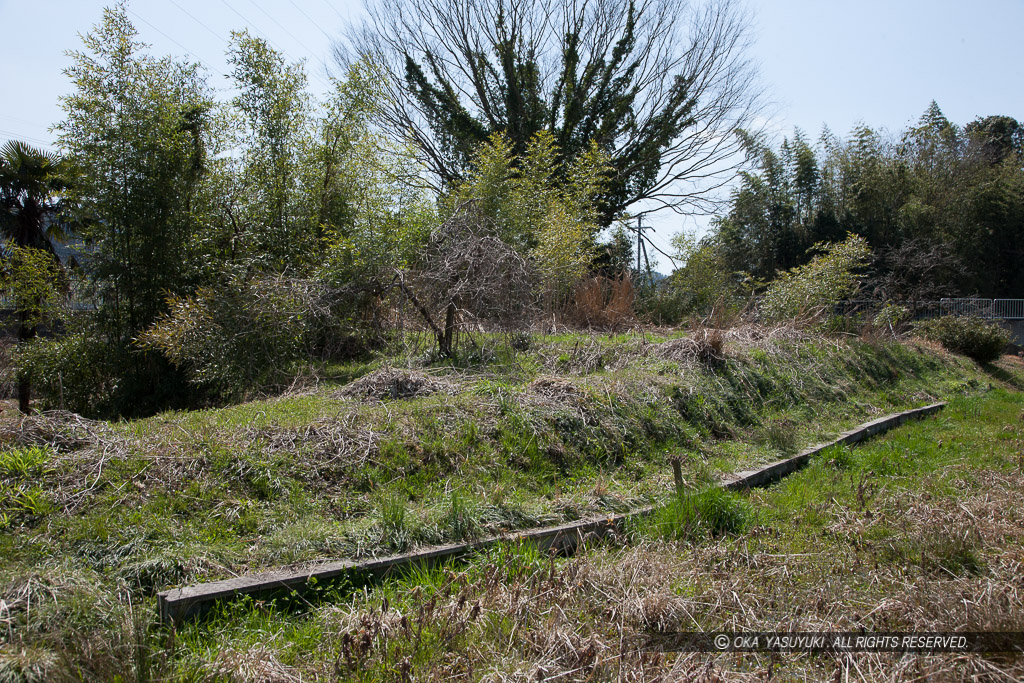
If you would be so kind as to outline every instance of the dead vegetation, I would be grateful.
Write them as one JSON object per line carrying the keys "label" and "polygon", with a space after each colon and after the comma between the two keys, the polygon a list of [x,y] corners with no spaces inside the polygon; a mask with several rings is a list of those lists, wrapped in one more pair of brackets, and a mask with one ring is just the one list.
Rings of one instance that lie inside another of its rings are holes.
{"label": "dead vegetation", "polygon": [[[642,647],[649,634],[693,630],[760,631],[1024,631],[1024,554],[1024,474],[965,465],[949,474],[946,496],[931,487],[860,484],[849,496],[826,506],[834,519],[824,535],[804,537],[799,519],[756,525],[743,534],[699,543],[619,541],[561,563],[524,549],[495,553],[466,570],[419,574],[365,604],[323,608],[315,617],[338,646],[337,657],[308,672],[319,678],[333,673],[358,680],[372,680],[376,672],[397,671],[401,680],[434,680],[465,677],[491,681],[543,680],[710,681],[816,680],[929,680],[1012,681],[1024,676],[1024,662],[1016,655],[973,653],[938,655],[887,653],[807,654],[670,653]],[[767,490],[757,498],[770,506],[774,494]],[[890,524],[899,526],[892,535],[876,533]],[[435,642],[444,642],[443,654],[431,652]]]}
{"label": "dead vegetation", "polygon": [[631,278],[626,274],[617,278],[593,277],[585,279],[576,286],[568,316],[577,324],[585,328],[603,330],[618,330],[637,323],[633,310],[636,293]]}
{"label": "dead vegetation", "polygon": [[[0,632],[14,645],[0,654],[45,681],[78,657],[66,651],[94,652],[96,662],[126,658],[117,675],[130,676],[134,626],[125,611],[164,587],[322,557],[357,557],[646,505],[651,492],[667,490],[671,474],[651,444],[695,444],[688,483],[712,474],[704,441],[744,419],[753,422],[738,435],[765,433],[760,450],[778,446],[767,427],[803,425],[807,417],[755,413],[765,395],[827,407],[836,398],[824,388],[869,376],[901,403],[938,379],[961,392],[976,388],[924,353],[801,341],[780,331],[724,331],[723,360],[704,363],[681,340],[638,334],[542,341],[522,353],[521,377],[444,365],[431,371],[384,368],[351,383],[348,395],[326,390],[219,411],[169,414],[138,423],[106,424],[63,413],[0,422],[0,436],[9,447],[42,444],[54,455],[31,481],[54,507],[0,535],[11,559],[0,575]],[[462,586],[428,609],[431,592],[415,603],[393,599],[369,645],[348,644],[358,671],[406,671],[415,681],[450,676],[480,679],[639,680],[763,676],[767,660],[748,656],[743,662],[627,649],[623,644],[658,623],[684,625],[697,618],[746,626],[783,618],[808,627],[791,609],[794,594],[804,605],[846,600],[852,614],[868,599],[890,620],[907,607],[889,597],[924,595],[921,581],[960,581],[971,592],[989,580],[990,603],[966,601],[965,618],[989,612],[992,623],[1011,624],[1016,601],[991,580],[994,572],[1019,572],[1021,558],[1004,562],[986,549],[1019,532],[1008,524],[980,536],[952,509],[922,517],[921,537],[886,554],[913,569],[906,592],[866,598],[850,578],[871,563],[848,553],[818,552],[817,559],[788,559],[768,529],[754,528],[757,552],[726,540],[698,548],[642,540],[564,563],[536,557],[510,575],[522,558],[493,558],[497,573],[489,579],[468,569]],[[191,635],[223,656],[164,651],[157,642],[155,670],[192,672],[182,677],[244,677],[286,680],[350,676],[341,638],[361,636],[367,604],[345,601],[314,609],[298,629],[312,629],[329,655],[296,658],[292,632],[277,630],[292,617],[252,605],[232,615],[231,636],[214,623]],[[848,529],[873,533],[859,507],[828,537],[851,546],[864,543]],[[923,532],[934,523],[957,531],[949,548]],[[993,497],[990,510],[965,505],[980,520],[1019,502]],[[829,591],[811,594],[791,572],[824,581]],[[969,565],[972,552],[984,572],[948,576],[944,570]],[[782,585],[765,598],[753,592],[766,580]],[[67,625],[82,612],[100,615],[73,628]],[[548,371],[548,358],[555,367],[595,368],[587,372]],[[415,653],[445,654],[429,667]],[[886,363],[900,363],[903,380],[890,376]],[[1015,480],[984,485],[1001,490],[1021,486]],[[814,606],[822,623],[836,613]],[[754,351],[763,351],[772,363],[754,362]],[[702,436],[693,426],[722,425]],[[414,625],[412,637],[403,630],[402,617]],[[872,577],[884,591],[887,573]],[[678,358],[666,358],[660,348],[677,350]],[[874,520],[891,519],[874,506]],[[965,557],[952,563],[928,558]]]}
{"label": "dead vegetation", "polygon": [[725,359],[725,334],[721,329],[700,327],[692,331],[690,336],[661,343],[652,348],[653,352],[660,358],[684,363],[694,361],[712,363]]}
{"label": "dead vegetation", "polygon": [[457,383],[443,377],[436,377],[420,371],[385,367],[368,374],[346,385],[336,393],[340,396],[368,400],[385,400],[404,399],[420,396],[427,396],[439,393],[451,395],[458,394],[461,388]]}
{"label": "dead vegetation", "polygon": [[541,376],[530,383],[527,388],[527,392],[559,404],[576,404],[582,399],[583,393],[579,386],[571,381],[555,376]]}
{"label": "dead vegetation", "polygon": [[39,445],[48,445],[59,451],[75,450],[111,437],[112,431],[107,423],[88,419],[68,411],[48,411],[27,415],[12,412],[0,420],[0,444],[19,447]]}

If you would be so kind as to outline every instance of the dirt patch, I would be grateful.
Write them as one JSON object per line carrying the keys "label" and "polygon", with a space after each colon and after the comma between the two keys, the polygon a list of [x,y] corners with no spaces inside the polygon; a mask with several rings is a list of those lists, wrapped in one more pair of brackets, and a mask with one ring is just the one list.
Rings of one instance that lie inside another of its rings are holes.
{"label": "dirt patch", "polygon": [[1020,352],[1004,354],[1001,358],[1000,362],[1017,369],[1024,369],[1024,351],[1018,351]]}

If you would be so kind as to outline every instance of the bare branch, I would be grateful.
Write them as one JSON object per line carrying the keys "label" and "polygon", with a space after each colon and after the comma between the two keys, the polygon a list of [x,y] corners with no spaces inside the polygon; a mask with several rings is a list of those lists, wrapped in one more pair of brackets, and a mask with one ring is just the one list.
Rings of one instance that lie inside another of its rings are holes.
{"label": "bare branch", "polygon": [[[572,0],[379,0],[367,4],[369,19],[334,46],[340,65],[368,54],[386,73],[388,102],[382,114],[384,129],[412,145],[443,188],[463,178],[475,142],[503,130],[516,146],[543,127],[552,130],[565,157],[574,158],[594,140],[606,150],[616,171],[605,204],[606,221],[638,202],[679,213],[705,213],[718,207],[718,193],[745,161],[737,130],[753,128],[763,103],[755,68],[745,56],[749,44],[748,19],[734,0]],[[457,127],[438,120],[454,111],[464,120]],[[408,69],[421,67],[423,72],[414,86]]]}

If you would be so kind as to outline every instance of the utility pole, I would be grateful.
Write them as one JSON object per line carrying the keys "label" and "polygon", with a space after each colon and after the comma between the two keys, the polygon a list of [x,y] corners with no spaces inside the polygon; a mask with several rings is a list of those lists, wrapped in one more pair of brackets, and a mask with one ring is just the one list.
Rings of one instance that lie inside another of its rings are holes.
{"label": "utility pole", "polygon": [[637,235],[637,240],[636,255],[637,259],[636,270],[639,277],[641,267],[641,260],[642,238],[644,227],[641,222],[642,220],[639,215],[637,218],[637,225],[636,229]]}
{"label": "utility pole", "polygon": [[653,226],[646,226],[642,225],[642,218],[638,215],[636,228],[637,234],[637,264],[636,268],[638,278],[641,272],[641,253],[646,264],[647,276],[648,282],[652,282],[650,266],[646,246],[644,231],[649,229],[653,230]]}

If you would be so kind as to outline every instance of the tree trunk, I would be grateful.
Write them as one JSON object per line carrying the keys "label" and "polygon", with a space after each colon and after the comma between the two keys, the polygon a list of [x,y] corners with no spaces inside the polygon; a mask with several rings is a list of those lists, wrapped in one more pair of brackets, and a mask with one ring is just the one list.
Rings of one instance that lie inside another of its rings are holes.
{"label": "tree trunk", "polygon": [[[27,415],[31,413],[31,377],[23,371],[18,378],[17,388],[18,402],[20,412]],[[18,316],[19,320],[18,331],[18,336],[19,344],[22,344],[36,336],[36,326],[28,324],[28,313],[25,311],[20,311]]]}
{"label": "tree trunk", "polygon": [[445,357],[451,357],[452,353],[452,347],[454,330],[457,308],[455,302],[450,301],[447,308],[443,340],[440,351]]}
{"label": "tree trunk", "polygon": [[438,345],[439,353],[443,356],[447,357],[451,355],[451,329],[454,325],[454,303],[449,303],[448,315],[446,322],[446,328],[443,330],[437,326],[427,309],[421,304],[410,288],[406,285],[403,274],[398,270],[394,280],[421,314],[435,335]]}

